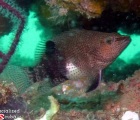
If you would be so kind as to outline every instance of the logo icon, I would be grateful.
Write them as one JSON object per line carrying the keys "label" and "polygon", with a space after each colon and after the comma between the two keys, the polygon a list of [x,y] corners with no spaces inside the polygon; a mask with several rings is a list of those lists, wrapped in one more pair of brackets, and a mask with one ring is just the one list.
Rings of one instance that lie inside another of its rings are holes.
{"label": "logo icon", "polygon": [[0,114],[0,120],[4,120],[4,114]]}

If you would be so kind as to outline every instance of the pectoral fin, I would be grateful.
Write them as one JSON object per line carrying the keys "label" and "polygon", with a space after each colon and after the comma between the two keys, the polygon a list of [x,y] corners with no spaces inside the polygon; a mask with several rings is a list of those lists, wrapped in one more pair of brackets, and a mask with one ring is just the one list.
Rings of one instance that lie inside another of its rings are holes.
{"label": "pectoral fin", "polygon": [[99,71],[96,77],[95,78],[93,77],[92,76],[91,81],[93,81],[91,85],[89,87],[86,92],[91,92],[91,91],[96,89],[99,85],[101,81],[102,77],[102,70],[99,70]]}

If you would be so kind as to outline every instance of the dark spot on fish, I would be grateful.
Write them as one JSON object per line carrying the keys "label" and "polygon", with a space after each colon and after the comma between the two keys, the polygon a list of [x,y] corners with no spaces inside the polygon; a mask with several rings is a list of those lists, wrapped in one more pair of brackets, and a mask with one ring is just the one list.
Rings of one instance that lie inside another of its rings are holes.
{"label": "dark spot on fish", "polygon": [[54,54],[56,49],[55,47],[55,43],[52,41],[47,41],[46,44],[46,49],[47,47],[46,52],[47,55],[52,54]]}
{"label": "dark spot on fish", "polygon": [[52,41],[47,41],[46,46],[47,50],[46,48],[46,55],[47,59],[48,60],[44,61],[44,65],[45,63],[47,73],[53,85],[56,85],[65,81],[66,79],[67,81],[67,77],[65,76],[66,74],[66,70],[64,66],[65,62],[61,53],[56,47],[54,42]]}

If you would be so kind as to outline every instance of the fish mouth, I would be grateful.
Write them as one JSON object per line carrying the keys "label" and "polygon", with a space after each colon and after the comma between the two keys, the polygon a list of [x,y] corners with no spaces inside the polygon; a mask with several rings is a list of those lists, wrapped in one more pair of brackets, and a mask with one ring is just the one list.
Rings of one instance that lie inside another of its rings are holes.
{"label": "fish mouth", "polygon": [[97,60],[103,63],[106,62],[110,63],[108,62],[112,63],[114,59],[116,59],[117,58],[119,54],[121,54],[122,51],[128,46],[131,41],[130,37],[128,36],[120,36],[116,38],[115,38],[114,42],[118,43],[116,44],[114,44],[116,49],[117,49],[117,53],[114,54],[114,56],[107,58],[103,56],[96,55],[96,53],[93,55],[95,55]]}
{"label": "fish mouth", "polygon": [[126,43],[130,43],[131,41],[130,37],[128,36],[122,36],[117,38],[114,40],[120,42],[118,41],[122,41]]}
{"label": "fish mouth", "polygon": [[117,38],[116,37],[115,42],[119,42],[118,43],[120,47],[120,50],[123,50],[124,49],[130,44],[131,40],[129,36],[121,36]]}

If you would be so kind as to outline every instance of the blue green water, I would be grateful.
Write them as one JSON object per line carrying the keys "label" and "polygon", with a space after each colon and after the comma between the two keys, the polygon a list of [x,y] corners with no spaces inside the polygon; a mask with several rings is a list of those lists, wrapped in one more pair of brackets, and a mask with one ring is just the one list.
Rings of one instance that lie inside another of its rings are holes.
{"label": "blue green water", "polygon": [[[39,41],[45,41],[49,39],[52,35],[51,30],[49,29],[45,29],[47,31],[45,31],[47,35],[48,36],[44,36],[44,30],[43,25],[42,27],[39,21],[34,12],[30,11],[29,16],[28,16],[26,25],[23,31],[23,33],[20,39],[19,45],[17,47],[16,51],[13,56],[11,61],[9,62],[16,64],[24,66],[31,66],[35,64],[36,63],[35,58],[35,50],[37,49],[37,45],[41,42]],[[10,33],[1,37],[0,44],[0,50],[1,50],[6,53],[8,51],[13,39],[14,39],[14,34],[15,33],[11,32]],[[43,46],[40,50],[44,51],[44,50]]]}
{"label": "blue green water", "polygon": [[[134,34],[132,34],[128,36],[132,37],[131,38],[131,43],[129,45],[123,52],[119,57],[120,58],[124,60],[125,62],[129,62],[133,59],[134,59],[135,56],[137,58],[138,57],[138,53],[140,53],[140,35]],[[120,34],[125,35],[126,35],[126,34],[120,31],[118,31]],[[140,63],[139,61],[136,62]]]}
{"label": "blue green water", "polygon": [[[52,37],[52,33],[50,28],[45,29],[45,32],[43,26],[42,27],[38,19],[38,18],[34,12],[30,11],[30,13],[27,19],[27,23],[25,27],[22,35],[21,38],[20,42],[15,53],[10,62],[14,64],[16,64],[24,66],[32,66],[36,64],[36,57],[40,57],[38,53],[38,56],[35,56],[35,50],[37,50],[37,48],[38,44],[42,41],[45,41],[51,38]],[[120,58],[124,60],[126,62],[128,62],[136,56],[140,51],[140,35],[132,34],[128,36],[130,36],[132,40],[132,41],[130,44],[119,57]],[[1,48],[3,52],[7,52],[10,45],[12,41],[10,40],[14,38],[13,32],[11,32],[7,35],[5,35],[1,37],[0,44],[0,50]],[[44,50],[43,45],[41,50],[40,48],[38,51],[41,54]],[[127,35],[126,34],[119,30],[118,31],[119,33],[125,35],[123,34]],[[44,35],[44,31],[45,33],[47,35]]]}

